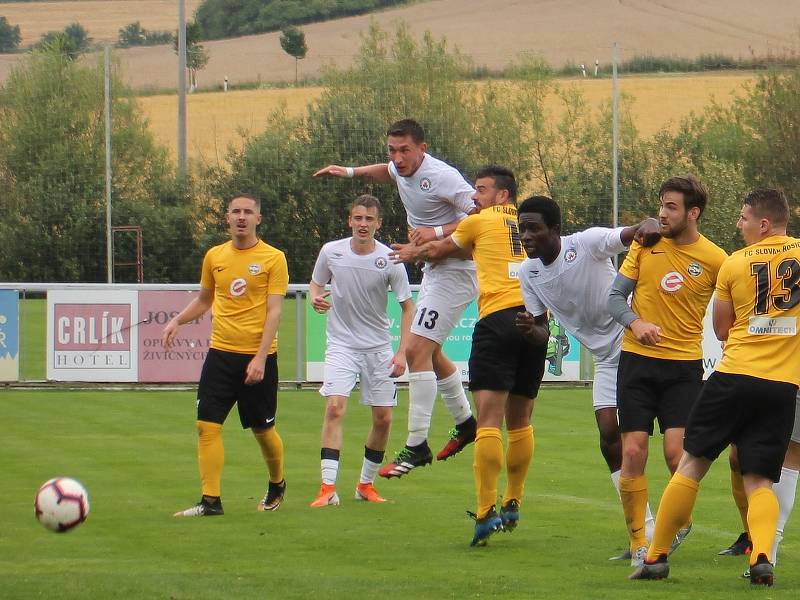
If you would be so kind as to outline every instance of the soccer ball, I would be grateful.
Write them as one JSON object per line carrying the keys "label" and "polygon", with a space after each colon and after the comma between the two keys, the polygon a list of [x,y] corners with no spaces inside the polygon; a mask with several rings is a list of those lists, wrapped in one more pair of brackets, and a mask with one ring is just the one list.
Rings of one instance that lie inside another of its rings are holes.
{"label": "soccer ball", "polygon": [[37,519],[43,526],[52,531],[62,533],[71,530],[85,520],[89,512],[89,500],[87,491],[78,481],[65,477],[58,477],[47,481],[39,489],[35,498],[35,515]]}

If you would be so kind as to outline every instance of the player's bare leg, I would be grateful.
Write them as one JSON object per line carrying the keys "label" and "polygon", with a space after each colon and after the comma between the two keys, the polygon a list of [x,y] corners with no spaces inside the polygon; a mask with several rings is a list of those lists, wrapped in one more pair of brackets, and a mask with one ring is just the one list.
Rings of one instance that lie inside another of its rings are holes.
{"label": "player's bare leg", "polygon": [[372,406],[372,426],[366,440],[365,453],[359,481],[355,495],[356,499],[371,502],[381,503],[387,501],[378,494],[374,487],[374,481],[384,457],[392,422],[392,406]]}
{"label": "player's bare leg", "polygon": [[347,397],[338,395],[326,396],[326,406],[321,436],[321,485],[317,495],[310,505],[312,507],[338,506],[340,502],[335,486],[337,481],[342,441],[342,423],[346,410]]}

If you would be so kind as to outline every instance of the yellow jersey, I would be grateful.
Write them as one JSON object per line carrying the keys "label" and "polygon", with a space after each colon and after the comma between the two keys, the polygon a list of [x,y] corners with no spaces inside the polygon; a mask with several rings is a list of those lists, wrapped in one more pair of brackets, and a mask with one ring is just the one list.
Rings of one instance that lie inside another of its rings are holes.
{"label": "yellow jersey", "polygon": [[[213,291],[211,347],[220,350],[244,354],[256,354],[260,345],[267,313],[267,296],[271,294],[285,295],[289,282],[287,262],[283,252],[259,240],[256,245],[244,250],[235,249],[231,241],[211,248],[204,257],[200,286]],[[277,334],[268,353],[277,352]]]}
{"label": "yellow jersey", "polygon": [[639,317],[661,327],[661,341],[655,346],[642,345],[629,329],[625,329],[622,349],[639,355],[670,360],[698,360],[702,358],[702,335],[704,314],[714,289],[720,267],[727,256],[725,252],[701,234],[698,240],[690,244],[678,245],[668,238],[663,238],[651,248],[645,248],[634,242],[620,270],[621,274],[636,281],[631,308]]}
{"label": "yellow jersey", "polygon": [[461,221],[452,235],[453,242],[461,248],[470,249],[476,265],[479,291],[478,302],[479,318],[506,308],[524,305],[518,277],[519,267],[526,256],[519,238],[516,207],[510,204],[504,204],[486,208],[475,214],[470,215]]}
{"label": "yellow jersey", "polygon": [[739,374],[800,385],[800,349],[797,334],[800,311],[800,239],[780,235],[769,237],[734,253],[725,261],[720,271],[716,287],[716,298],[732,303],[735,316],[723,353],[723,359],[716,369],[721,372]]}

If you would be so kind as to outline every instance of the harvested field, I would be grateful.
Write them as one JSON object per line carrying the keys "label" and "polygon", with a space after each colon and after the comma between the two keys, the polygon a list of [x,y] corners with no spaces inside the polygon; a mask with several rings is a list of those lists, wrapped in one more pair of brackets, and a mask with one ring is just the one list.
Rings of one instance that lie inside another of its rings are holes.
{"label": "harvested field", "polygon": [[[61,30],[70,23],[77,22],[87,29],[94,42],[117,42],[119,29],[138,20],[144,28],[150,30],[176,30],[178,19],[178,3],[174,0],[75,0],[68,1],[12,3],[0,3],[0,15],[5,16],[11,24],[20,26],[23,47],[37,42],[44,33],[54,30]],[[186,14],[191,17],[202,0],[186,0]]]}
{"label": "harvested field", "polygon": [[[428,30],[438,37],[444,36],[473,59],[475,64],[501,70],[522,51],[538,52],[552,64],[610,62],[612,42],[619,41],[621,61],[636,54],[674,55],[693,58],[706,53],[722,53],[734,57],[784,55],[799,51],[800,4],[795,0],[592,0],[493,0],[433,0],[378,13],[303,26],[310,53],[300,64],[301,76],[315,77],[324,63],[349,64],[360,43],[360,34],[373,19],[386,30],[402,19],[416,35]],[[289,81],[294,79],[294,60],[280,49],[277,33],[206,42],[211,61],[200,75],[200,86],[219,86],[226,75],[231,82],[256,81]],[[0,5],[0,15],[7,6],[24,13],[34,7],[48,14],[60,5],[91,6],[93,21],[83,23],[94,37],[100,38],[99,22],[107,12],[124,5],[139,6],[108,29],[113,33],[124,24],[139,18],[145,27],[164,28],[169,26],[148,24],[163,10],[165,23],[174,23],[175,4],[156,0],[119,0],[112,2],[33,3]],[[176,58],[170,46],[131,49],[117,52],[129,83],[137,87],[175,88]],[[19,55],[0,58],[0,82]],[[63,17],[62,25],[81,18]],[[487,31],[491,26],[499,29],[496,35]]]}
{"label": "harvested field", "polygon": [[[188,132],[187,151],[192,158],[213,163],[224,160],[225,151],[229,145],[239,146],[242,129],[256,134],[264,130],[266,116],[285,102],[289,114],[301,114],[307,103],[313,101],[322,92],[320,87],[271,90],[249,90],[189,95],[187,105]],[[636,124],[642,134],[648,136],[665,126],[677,127],[681,118],[692,112],[701,112],[713,97],[722,102],[729,102],[735,92],[739,92],[744,84],[753,78],[753,74],[701,75],[635,77],[620,79],[620,91],[633,97],[632,114]],[[173,94],[139,98],[140,105],[150,121],[151,128],[159,141],[175,153],[177,130],[177,98]],[[561,80],[562,85],[578,87],[583,93],[589,106],[596,110],[605,103],[610,102],[611,84],[610,80]],[[553,97],[551,107],[557,115],[557,103]]]}

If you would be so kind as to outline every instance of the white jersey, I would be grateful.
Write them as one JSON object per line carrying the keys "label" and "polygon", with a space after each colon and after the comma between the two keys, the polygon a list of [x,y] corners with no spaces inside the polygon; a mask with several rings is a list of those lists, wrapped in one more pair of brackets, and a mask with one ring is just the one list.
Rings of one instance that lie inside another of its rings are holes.
{"label": "white jersey", "polygon": [[[392,162],[388,164],[389,175],[396,183],[400,197],[406,212],[408,225],[412,228],[441,226],[464,219],[475,207],[472,197],[475,191],[458,170],[452,166],[428,154],[424,154],[423,161],[414,174],[408,177],[400,176]],[[450,258],[440,263],[442,267],[475,269],[473,261]]]}
{"label": "white jersey", "polygon": [[621,228],[613,229],[596,227],[561,238],[561,250],[559,256],[549,265],[544,265],[539,258],[525,260],[520,267],[519,279],[527,311],[537,317],[549,310],[569,332],[577,338],[595,357],[601,359],[610,355],[620,345],[623,329],[611,316],[607,308],[608,295],[617,273],[610,258],[626,249],[621,240]]}
{"label": "white jersey", "polygon": [[389,288],[394,292],[399,303],[411,298],[411,290],[405,268],[402,264],[394,264],[389,258],[390,248],[376,240],[374,251],[367,255],[356,255],[351,248],[351,237],[326,243],[321,250],[312,273],[312,281],[321,286],[331,283],[331,295],[329,299],[332,305],[327,322],[327,340],[329,345],[336,345],[355,350],[366,351],[391,345],[390,323],[387,315],[388,292]]}

